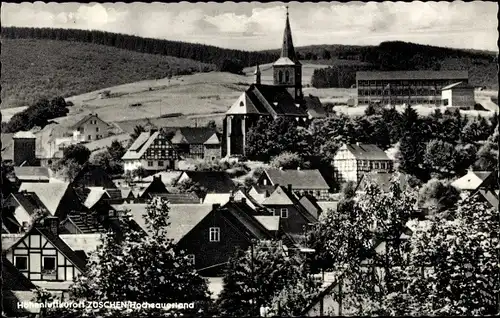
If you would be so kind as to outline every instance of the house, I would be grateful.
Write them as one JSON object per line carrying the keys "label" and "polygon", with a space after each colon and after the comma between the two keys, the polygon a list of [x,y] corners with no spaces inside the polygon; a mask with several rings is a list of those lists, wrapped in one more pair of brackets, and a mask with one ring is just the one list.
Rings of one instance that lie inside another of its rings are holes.
{"label": "house", "polygon": [[80,258],[59,236],[58,229],[59,220],[55,217],[47,217],[32,227],[25,233],[21,235],[9,246],[5,246],[6,242],[2,239],[3,254],[6,260],[12,264],[20,272],[35,285],[45,288],[50,291],[61,292],[66,291],[71,284],[74,278],[80,274],[85,270],[85,261]]}
{"label": "house", "polygon": [[[232,201],[223,206],[216,204],[182,204],[170,206],[169,219],[170,225],[167,231],[167,235],[176,245],[178,249],[183,250],[189,255],[198,271],[205,276],[220,276],[231,255],[239,248],[246,249],[252,244],[252,240],[270,240],[276,236],[265,227],[276,229],[276,221],[265,219],[258,221],[250,212],[251,208],[244,202],[238,202]],[[146,204],[132,204],[119,207],[130,210],[136,223],[146,230],[145,222],[142,216],[145,212]]]}
{"label": "house", "polygon": [[137,170],[140,167],[151,172],[157,172],[169,169],[175,169],[177,165],[178,156],[173,146],[170,141],[167,133],[163,130],[152,129],[148,132],[142,132],[129,148],[122,158],[124,162],[124,168],[125,172]]}
{"label": "house", "polygon": [[393,168],[393,162],[382,149],[375,145],[371,144],[363,144],[358,143],[354,144],[343,144],[335,154],[333,164],[335,169],[334,178],[339,186],[344,183],[350,181],[358,184],[364,173],[374,171],[387,172],[391,172]]}
{"label": "house", "polygon": [[160,177],[156,177],[150,182],[135,182],[132,188],[132,192],[136,200],[144,201],[149,199],[153,197],[154,195],[158,194],[162,194],[169,193],[165,186]]}
{"label": "house", "polygon": [[221,138],[216,129],[207,127],[182,127],[177,129],[171,140],[171,142],[176,149],[178,154],[183,158],[218,160],[221,158]]}
{"label": "house", "polygon": [[101,187],[110,189],[117,188],[111,177],[109,175],[101,166],[88,163],[86,163],[71,182],[74,187]]}
{"label": "house", "polygon": [[246,152],[247,135],[250,127],[260,119],[265,117],[275,119],[284,117],[294,119],[301,125],[307,125],[309,120],[313,118],[319,110],[318,103],[320,99],[310,98],[304,98],[302,90],[302,66],[297,57],[293,42],[288,13],[285,22],[285,27],[280,58],[272,65],[273,81],[272,85],[261,84],[261,72],[258,64],[255,73],[255,81],[233,104],[226,113],[223,123],[223,138],[222,142],[223,156],[244,156]]}
{"label": "house", "polygon": [[104,188],[104,190],[110,199],[106,200],[110,203],[108,204],[113,204],[132,203],[135,199],[135,197],[131,188],[114,188],[108,189]]}
{"label": "house", "polygon": [[25,230],[33,220],[33,218],[43,215],[50,215],[49,211],[34,192],[22,192],[18,193],[11,193],[9,197],[3,202],[2,221],[9,233],[18,233]]}
{"label": "house", "polygon": [[311,194],[319,200],[328,198],[330,188],[325,180],[319,170],[292,170],[270,169],[265,169],[259,178],[257,183],[262,186],[273,185],[287,185],[291,184],[294,192],[299,195],[307,194]]}
{"label": "house", "polygon": [[226,172],[222,171],[183,171],[183,172],[175,184],[176,185],[183,182],[190,182],[195,183],[204,188],[207,193],[229,193],[235,190],[236,186],[230,177]]}
{"label": "house", "polygon": [[393,173],[375,171],[363,174],[360,181],[356,186],[355,191],[359,193],[365,193],[367,188],[369,184],[374,184],[378,186],[382,192],[390,192],[390,187],[393,180],[397,183],[402,191],[409,187],[408,180],[409,180],[409,176],[401,172]]}
{"label": "house", "polygon": [[272,215],[280,217],[281,225],[284,231],[284,232],[292,234],[303,234],[309,226],[317,222],[317,218],[310,214],[300,203],[293,193],[292,186],[288,184],[288,187],[278,186],[276,188],[270,195],[260,202],[260,204],[268,209],[272,214]]}
{"label": "house", "polygon": [[72,211],[84,211],[88,210],[84,206],[73,188],[69,183],[63,182],[57,182],[53,183],[22,183],[19,189],[19,193],[26,192],[34,193],[40,200],[50,213],[53,216],[57,216],[62,220]]}
{"label": "house", "polygon": [[22,183],[25,182],[36,182],[47,183],[50,181],[50,177],[49,168],[45,167],[20,166],[19,167],[15,166],[14,169],[14,173],[18,181]]}
{"label": "house", "polygon": [[444,87],[441,90],[441,101],[443,106],[452,107],[457,107],[461,109],[474,109],[475,102],[474,87],[466,82],[460,81],[462,82],[457,82]]}
{"label": "house", "polygon": [[112,126],[98,117],[98,114],[92,113],[84,117],[70,128],[74,140],[81,142],[87,142],[100,139],[105,138],[109,136],[109,131],[112,127]]}
{"label": "house", "polygon": [[498,185],[496,183],[497,177],[497,173],[490,171],[476,171],[469,169],[465,175],[452,182],[451,185],[463,192],[468,193],[474,192],[481,188],[498,188]]}

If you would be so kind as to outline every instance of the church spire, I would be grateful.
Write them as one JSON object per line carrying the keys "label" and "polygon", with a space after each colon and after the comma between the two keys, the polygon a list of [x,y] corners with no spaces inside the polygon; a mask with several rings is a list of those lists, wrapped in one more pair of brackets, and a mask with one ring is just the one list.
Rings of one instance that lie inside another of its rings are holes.
{"label": "church spire", "polygon": [[259,84],[260,86],[261,82],[261,73],[260,68],[258,63],[256,66],[256,69],[254,73],[255,77],[255,84]]}
{"label": "church spire", "polygon": [[290,59],[295,62],[297,61],[294,47],[292,39],[292,35],[289,21],[289,17],[288,6],[286,6],[286,22],[283,39],[283,43],[281,53],[281,57],[285,57]]}

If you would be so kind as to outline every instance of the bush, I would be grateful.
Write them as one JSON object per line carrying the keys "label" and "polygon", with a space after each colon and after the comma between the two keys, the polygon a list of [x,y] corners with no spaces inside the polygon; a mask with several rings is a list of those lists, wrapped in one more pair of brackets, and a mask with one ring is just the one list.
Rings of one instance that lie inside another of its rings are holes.
{"label": "bush", "polygon": [[304,163],[302,158],[296,153],[285,151],[279,155],[272,158],[270,165],[275,168],[290,169],[295,169],[300,168],[302,167]]}
{"label": "bush", "polygon": [[421,208],[428,209],[432,214],[437,212],[441,212],[448,209],[452,208],[458,201],[460,197],[460,191],[456,188],[451,185],[450,182],[436,179],[431,179],[420,189],[418,197],[418,204]]}

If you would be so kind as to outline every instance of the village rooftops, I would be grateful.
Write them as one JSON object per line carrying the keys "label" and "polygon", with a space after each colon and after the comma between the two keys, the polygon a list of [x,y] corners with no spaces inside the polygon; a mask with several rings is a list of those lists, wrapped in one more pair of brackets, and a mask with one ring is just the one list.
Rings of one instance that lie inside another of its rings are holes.
{"label": "village rooftops", "polygon": [[20,166],[22,167],[14,167],[14,172],[17,178],[22,181],[47,181],[47,183],[50,179],[50,176],[49,169],[45,167]]}
{"label": "village rooftops", "polygon": [[40,200],[45,206],[52,215],[55,215],[64,196],[69,187],[69,183],[63,182],[58,183],[22,183],[20,187],[19,192],[25,191],[28,192],[34,192]]}
{"label": "village rooftops", "polygon": [[[211,128],[207,127],[182,127],[178,128],[171,140],[172,144],[204,144],[208,142],[206,141],[212,140],[211,143],[217,144],[221,143],[220,142],[217,137],[217,133],[216,129]],[[215,135],[216,137],[215,139],[211,138]]]}
{"label": "village rooftops", "polygon": [[474,191],[478,189],[483,183],[492,173],[491,171],[477,171],[469,170],[466,175],[452,182],[451,185],[458,189],[468,191]]}

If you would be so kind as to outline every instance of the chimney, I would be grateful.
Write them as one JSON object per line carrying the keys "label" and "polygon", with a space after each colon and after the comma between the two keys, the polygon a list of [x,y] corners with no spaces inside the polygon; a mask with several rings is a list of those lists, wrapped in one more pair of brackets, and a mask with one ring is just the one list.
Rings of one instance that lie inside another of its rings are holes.
{"label": "chimney", "polygon": [[58,235],[59,221],[58,217],[53,216],[49,216],[44,219],[44,226],[54,235]]}
{"label": "chimney", "polygon": [[221,204],[217,203],[216,203],[212,205],[214,207],[211,209],[215,210],[219,209],[221,206]]}
{"label": "chimney", "polygon": [[292,184],[288,184],[287,187],[288,191],[291,192],[292,192]]}
{"label": "chimney", "polygon": [[229,201],[232,202],[234,201],[234,191],[232,191],[230,192]]}

